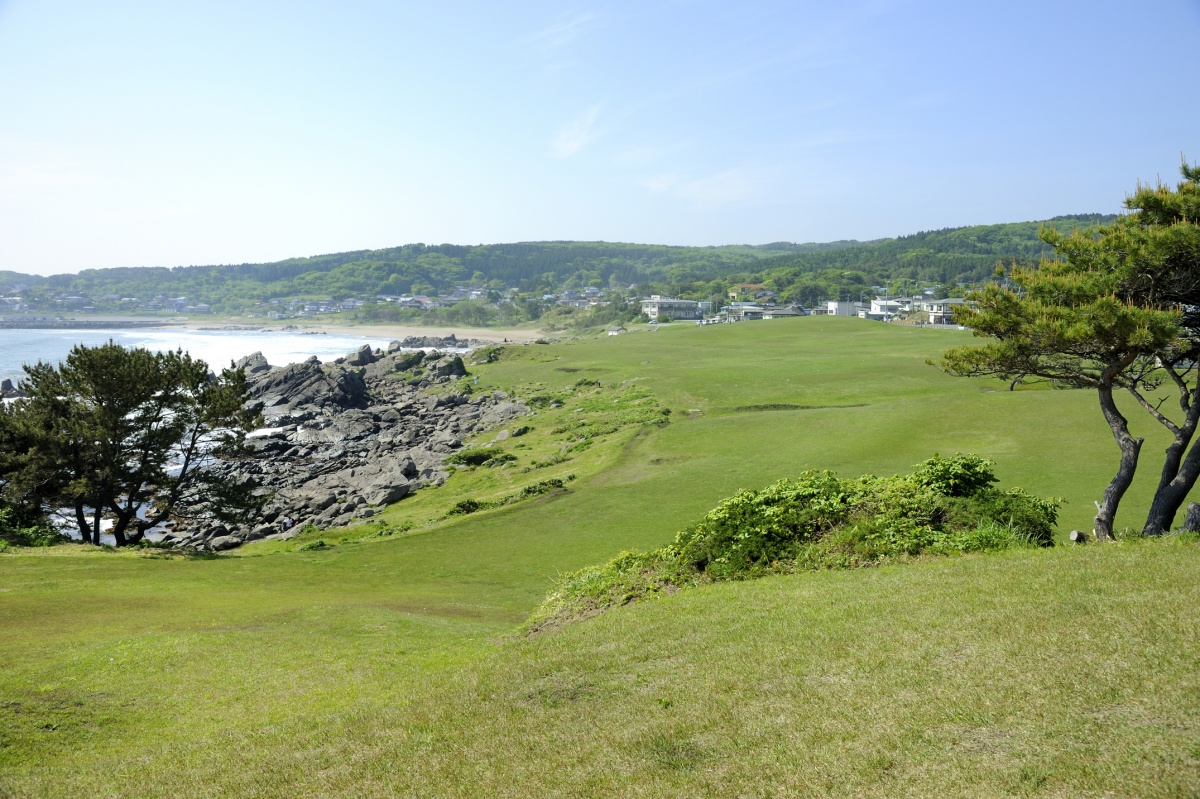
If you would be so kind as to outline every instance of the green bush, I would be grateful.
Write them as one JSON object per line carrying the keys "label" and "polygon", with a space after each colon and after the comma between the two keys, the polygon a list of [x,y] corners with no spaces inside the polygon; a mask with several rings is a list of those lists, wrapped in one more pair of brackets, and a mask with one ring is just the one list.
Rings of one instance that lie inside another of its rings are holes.
{"label": "green bush", "polygon": [[935,457],[919,465],[911,476],[841,478],[829,471],[809,471],[758,490],[742,490],[719,504],[695,524],[678,533],[671,545],[649,553],[624,553],[607,564],[567,575],[557,584],[529,623],[534,627],[664,591],[716,580],[746,579],[770,573],[863,566],[929,554],[941,555],[1028,546],[1051,546],[1060,500],[1035,497],[1019,489],[1002,491],[989,486],[996,480],[990,462],[973,455],[956,455],[950,458]]}
{"label": "green bush", "polygon": [[951,457],[945,458],[936,455],[919,465],[913,476],[915,481],[936,491],[941,494],[954,497],[970,496],[998,481],[991,470],[995,463],[977,456],[957,454]]}
{"label": "green bush", "polygon": [[469,498],[457,502],[447,513],[447,516],[467,515],[489,507],[488,503],[483,502]]}
{"label": "green bush", "polygon": [[318,539],[304,544],[297,548],[297,551],[311,551],[329,548],[328,544],[322,540]]}
{"label": "green bush", "polygon": [[478,500],[467,498],[459,501],[446,513],[447,517],[461,515],[467,515],[481,510],[502,507],[524,499],[558,490],[565,489],[565,482],[574,479],[574,475],[569,475],[564,479],[552,478],[529,485],[517,492],[491,501]]}
{"label": "green bush", "polygon": [[516,457],[498,447],[484,447],[459,451],[447,459],[448,463],[468,466],[495,465],[516,460]]}
{"label": "green bush", "polygon": [[42,521],[23,519],[12,507],[0,507],[0,540],[5,546],[3,551],[13,547],[46,547],[69,542],[70,538]]}

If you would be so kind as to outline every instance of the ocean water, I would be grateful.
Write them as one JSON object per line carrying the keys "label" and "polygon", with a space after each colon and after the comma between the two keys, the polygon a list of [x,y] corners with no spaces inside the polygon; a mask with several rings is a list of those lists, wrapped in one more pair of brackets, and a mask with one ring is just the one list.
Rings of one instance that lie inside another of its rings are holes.
{"label": "ocean water", "polygon": [[387,347],[388,339],[368,336],[271,331],[200,330],[166,328],[160,329],[108,330],[0,330],[0,377],[17,379],[24,375],[23,364],[44,361],[54,363],[62,361],[76,344],[99,345],[111,340],[128,347],[138,346],[157,351],[181,349],[206,362],[215,370],[229,365],[231,361],[260,350],[271,365],[283,365],[304,360],[314,355],[323,361],[330,361],[354,351],[365,343],[375,347]]}

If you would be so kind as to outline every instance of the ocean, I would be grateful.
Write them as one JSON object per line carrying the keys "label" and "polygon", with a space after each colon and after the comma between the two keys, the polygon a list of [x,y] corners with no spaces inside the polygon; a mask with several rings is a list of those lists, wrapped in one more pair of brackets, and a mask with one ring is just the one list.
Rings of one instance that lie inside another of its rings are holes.
{"label": "ocean", "polygon": [[24,375],[22,365],[40,360],[53,363],[61,362],[76,344],[99,345],[111,340],[128,347],[138,346],[157,351],[181,349],[206,362],[215,371],[244,356],[260,350],[271,365],[283,365],[304,360],[314,355],[323,361],[330,361],[354,351],[365,343],[375,347],[387,347],[388,339],[363,335],[310,333],[275,331],[211,330],[170,328],[146,329],[84,330],[57,329],[0,330],[0,379],[11,378],[15,381]]}

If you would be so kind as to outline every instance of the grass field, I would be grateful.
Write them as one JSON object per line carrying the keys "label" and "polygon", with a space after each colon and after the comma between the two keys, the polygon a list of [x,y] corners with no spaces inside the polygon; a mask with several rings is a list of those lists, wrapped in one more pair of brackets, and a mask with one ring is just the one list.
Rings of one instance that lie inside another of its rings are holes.
{"label": "grass field", "polygon": [[[516,349],[498,363],[473,368],[483,387],[556,394],[562,407],[540,407],[527,435],[500,443],[519,458],[510,468],[463,470],[442,487],[397,504],[383,518],[394,534],[380,537],[378,524],[243,548],[233,556],[202,558],[61,548],[0,556],[0,796],[781,795],[1193,795],[1200,788],[1195,613],[1200,553],[1195,543],[1164,542],[947,559],[862,572],[807,575],[712,587],[621,610],[527,640],[513,633],[556,576],[628,549],[656,547],[738,487],[758,487],[806,468],[830,468],[846,474],[903,472],[933,453],[974,452],[994,458],[1003,483],[1067,499],[1060,530],[1090,529],[1091,502],[1111,475],[1117,451],[1089,393],[1005,390],[1003,385],[949,378],[924,363],[965,334],[895,328],[855,320],[801,319],[706,328],[676,327],[655,332]],[[444,517],[458,499],[500,497],[536,480],[571,475],[570,489],[464,517]],[[1133,487],[1118,523],[1139,526],[1148,496],[1149,470]],[[650,405],[672,410],[666,426],[621,423]],[[1148,459],[1161,436],[1129,410]],[[319,535],[330,548],[295,551]]]}

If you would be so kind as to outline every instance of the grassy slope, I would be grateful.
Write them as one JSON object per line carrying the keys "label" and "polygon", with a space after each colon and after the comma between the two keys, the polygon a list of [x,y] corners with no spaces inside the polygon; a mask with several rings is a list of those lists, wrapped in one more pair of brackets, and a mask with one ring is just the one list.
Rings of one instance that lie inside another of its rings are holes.
{"label": "grassy slope", "polygon": [[[751,792],[767,791],[775,774],[802,768],[785,754],[808,739],[778,735],[805,712],[821,719],[824,705],[803,705],[775,672],[749,673],[753,691],[720,677],[721,668],[750,668],[745,652],[768,652],[762,668],[801,656],[834,674],[850,651],[866,666],[900,669],[874,699],[889,706],[839,718],[818,750],[832,758],[841,740],[886,751],[892,723],[912,733],[931,719],[899,710],[919,706],[930,690],[904,649],[937,647],[954,634],[990,655],[961,687],[974,714],[1004,698],[983,676],[1005,670],[1036,685],[1045,675],[1032,642],[1010,650],[999,626],[976,626],[978,603],[1009,602],[1008,620],[1053,607],[1033,642],[1070,634],[1082,610],[1110,600],[1119,608],[1082,626],[1090,632],[1052,676],[1084,686],[1149,671],[1163,676],[1158,687],[1135,681],[1095,757],[1130,737],[1177,727],[1177,746],[1195,745],[1195,726],[1156,708],[1167,697],[1185,717],[1196,709],[1194,685],[1150,662],[1137,643],[1189,618],[1179,588],[1196,585],[1196,550],[1135,549],[965,559],[873,574],[825,575],[722,587],[632,609],[530,642],[494,642],[536,604],[554,574],[609,557],[620,549],[654,547],[739,486],[758,486],[812,465],[857,473],[903,471],[932,452],[973,451],[995,457],[1004,482],[1069,498],[1064,528],[1087,525],[1089,500],[1109,476],[1114,448],[1089,396],[1081,393],[981,391],[982,384],[943,377],[922,361],[963,336],[843,320],[806,319],[703,329],[688,328],[520,350],[515,359],[479,369],[482,385],[509,387],[537,381],[567,386],[582,376],[648,386],[676,411],[671,425],[631,439],[632,431],[615,434],[561,468],[580,473],[572,492],[436,525],[414,535],[314,552],[201,559],[149,559],[124,554],[56,552],[0,558],[0,794],[207,795],[214,780],[237,794],[292,795],[301,783],[324,795],[402,792],[409,778],[431,793],[448,793],[480,757],[497,765],[474,786],[538,777],[544,790],[565,789],[572,773],[622,792],[603,772],[700,790],[712,779],[738,779]],[[576,706],[570,681],[605,681],[611,657],[639,658],[644,648],[663,653],[653,680],[671,708],[701,680],[703,703],[690,705],[679,737],[646,727],[641,705],[601,689],[602,702]],[[463,474],[424,499],[402,502],[388,514],[397,521],[457,496],[511,475]],[[929,785],[958,785],[976,767],[961,758],[933,768],[934,741],[897,773],[931,772]],[[1001,731],[1008,741],[1040,728],[1042,704],[1021,705]],[[820,758],[797,779],[843,782],[859,771]],[[794,631],[846,603],[861,609],[850,617],[830,615],[826,632],[796,645]],[[1194,635],[1171,633],[1154,658],[1196,658]],[[774,403],[862,406],[836,409],[747,412],[721,409]],[[948,619],[890,638],[888,624],[943,612]],[[537,726],[524,763],[525,739],[503,738],[516,713]],[[737,745],[743,733],[781,753],[755,778],[756,745]],[[470,687],[490,679],[513,706],[490,706]],[[1181,751],[1161,772],[1194,776],[1194,755]],[[994,794],[1020,758],[981,777]],[[759,721],[741,720],[741,695],[755,696]],[[1034,766],[1074,740],[1050,736]],[[710,665],[701,644],[710,634],[723,659]],[[633,754],[643,727],[650,766]],[[544,434],[555,414],[542,411],[532,424]],[[1129,504],[1145,503],[1145,481],[1135,485]],[[960,592],[939,597],[936,586],[948,579]],[[1045,602],[1021,580],[1053,591]],[[739,632],[730,619],[750,617],[756,621]],[[560,711],[543,715],[542,691]],[[1145,605],[1169,608],[1161,624]],[[564,694],[556,687],[559,671],[570,677]],[[596,675],[570,676],[593,662]],[[556,751],[558,734],[575,743]]]}

